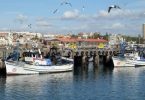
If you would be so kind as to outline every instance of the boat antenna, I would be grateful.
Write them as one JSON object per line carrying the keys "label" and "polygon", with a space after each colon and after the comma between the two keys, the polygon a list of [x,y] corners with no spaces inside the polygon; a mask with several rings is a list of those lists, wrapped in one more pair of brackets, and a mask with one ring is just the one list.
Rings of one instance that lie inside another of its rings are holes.
{"label": "boat antenna", "polygon": [[18,63],[19,57],[19,40],[17,40],[16,47],[16,51],[17,61]]}

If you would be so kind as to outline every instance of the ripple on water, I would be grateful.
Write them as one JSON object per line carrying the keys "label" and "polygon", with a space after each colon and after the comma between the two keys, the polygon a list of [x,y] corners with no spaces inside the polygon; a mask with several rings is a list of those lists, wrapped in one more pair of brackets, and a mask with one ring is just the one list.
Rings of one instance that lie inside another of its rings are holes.
{"label": "ripple on water", "polygon": [[80,71],[79,73],[75,74],[73,72],[63,73],[51,74],[33,75],[13,76],[9,76],[6,78],[1,78],[0,83],[0,100],[41,100],[39,99],[46,100],[97,100],[144,100],[145,98],[145,91],[144,93],[145,87],[144,88],[145,78],[145,68],[141,67],[142,68],[135,68],[132,67],[128,68],[116,68],[112,71],[113,70],[101,69],[99,68],[94,70],[90,68],[89,70],[85,71]]}

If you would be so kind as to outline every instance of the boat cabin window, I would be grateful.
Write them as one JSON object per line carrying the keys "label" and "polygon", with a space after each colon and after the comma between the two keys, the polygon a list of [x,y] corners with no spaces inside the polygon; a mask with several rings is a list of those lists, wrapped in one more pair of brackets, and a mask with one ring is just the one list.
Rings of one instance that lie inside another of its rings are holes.
{"label": "boat cabin window", "polygon": [[[23,57],[41,57],[41,53],[40,55],[39,52],[23,52],[22,56],[23,54]],[[42,54],[43,56],[43,53]]]}

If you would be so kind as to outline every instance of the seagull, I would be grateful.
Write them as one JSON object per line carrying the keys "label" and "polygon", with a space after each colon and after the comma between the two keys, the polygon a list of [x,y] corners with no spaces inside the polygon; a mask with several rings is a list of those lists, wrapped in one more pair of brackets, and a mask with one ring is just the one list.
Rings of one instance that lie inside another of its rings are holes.
{"label": "seagull", "polygon": [[82,8],[83,10],[83,12],[85,8],[84,4]]}
{"label": "seagull", "polygon": [[112,8],[122,9],[120,7],[116,5],[111,5],[113,6],[109,6],[108,11],[109,14]]}
{"label": "seagull", "polygon": [[59,9],[55,9],[53,12],[54,15],[58,10]]}
{"label": "seagull", "polygon": [[64,1],[62,2],[61,2],[58,8],[53,11],[53,14],[55,14],[58,10],[60,7],[61,6],[66,5],[70,5],[68,6],[72,7],[72,4],[70,2]]}
{"label": "seagull", "polygon": [[71,7],[72,7],[72,4],[70,2],[64,1],[59,5],[65,5],[63,4],[68,5]]}
{"label": "seagull", "polygon": [[31,24],[29,24],[28,27],[31,28]]}

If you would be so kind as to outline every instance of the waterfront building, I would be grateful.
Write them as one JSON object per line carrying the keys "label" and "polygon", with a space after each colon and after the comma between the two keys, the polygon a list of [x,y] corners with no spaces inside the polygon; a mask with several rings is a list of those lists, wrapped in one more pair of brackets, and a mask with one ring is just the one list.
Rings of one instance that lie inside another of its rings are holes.
{"label": "waterfront building", "polygon": [[84,48],[88,47],[92,48],[93,47],[98,48],[102,49],[100,48],[105,48],[106,44],[107,46],[108,41],[103,39],[98,39],[100,38],[96,39],[78,39],[77,42],[77,46],[82,48],[83,46]]}
{"label": "waterfront building", "polygon": [[62,42],[61,43],[65,46],[63,47],[76,50],[83,49],[95,49],[96,50],[97,49],[101,49],[105,48],[108,43],[108,41],[103,39],[88,39],[74,38],[61,38],[58,40]]}
{"label": "waterfront building", "polygon": [[53,39],[46,39],[44,40],[46,45],[52,45],[50,46],[55,45],[56,45],[60,47],[60,46],[64,48],[75,49],[75,50],[79,48],[92,48],[92,47],[97,49],[98,48],[103,49],[101,48],[105,48],[108,43],[108,41],[103,39],[88,39],[74,38],[57,38]]}
{"label": "waterfront building", "polygon": [[43,38],[46,39],[51,39],[56,37],[56,35],[52,34],[43,34]]}
{"label": "waterfront building", "polygon": [[64,48],[75,49],[76,49],[76,45],[78,41],[78,39],[74,38],[58,38],[58,39]]}
{"label": "waterfront building", "polygon": [[0,45],[13,45],[13,36],[11,32],[0,32]]}
{"label": "waterfront building", "polygon": [[109,48],[115,48],[113,49],[118,48],[119,48],[119,45],[122,40],[123,43],[124,40],[122,36],[122,35],[115,34],[111,34],[108,39],[109,42],[108,43]]}

